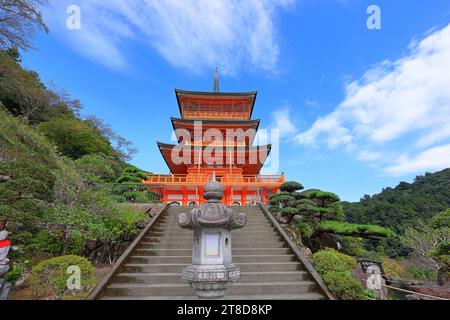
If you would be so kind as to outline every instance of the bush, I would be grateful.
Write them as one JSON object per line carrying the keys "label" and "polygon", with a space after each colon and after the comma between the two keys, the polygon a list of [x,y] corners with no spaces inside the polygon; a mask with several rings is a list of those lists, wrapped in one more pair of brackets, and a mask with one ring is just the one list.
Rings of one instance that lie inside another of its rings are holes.
{"label": "bush", "polygon": [[398,262],[392,259],[385,257],[383,259],[383,268],[387,276],[397,279],[403,278],[406,272],[403,266]]}
{"label": "bush", "polygon": [[313,263],[316,269],[322,276],[330,272],[339,272],[350,271],[356,267],[357,263],[354,258],[338,252],[333,249],[327,248],[327,249],[319,251],[313,255]]}
{"label": "bush", "polygon": [[358,280],[354,279],[349,271],[337,272],[339,271],[332,271],[327,273],[323,277],[324,281],[327,285],[330,290],[335,294],[337,298],[344,300],[359,300],[365,298],[364,289],[361,284]]}
{"label": "bush", "polygon": [[11,266],[9,271],[5,274],[4,279],[8,282],[15,284],[18,280],[22,278],[22,274],[24,273],[25,269],[26,268],[22,265],[18,263],[14,262]]}
{"label": "bush", "polygon": [[350,300],[362,299],[366,296],[364,293],[364,289],[359,281],[353,278],[350,272],[356,267],[357,263],[354,258],[338,252],[335,249],[327,249],[319,251],[313,255],[313,264],[316,269],[322,276],[325,283],[333,294],[339,299]]}
{"label": "bush", "polygon": [[435,229],[442,228],[450,228],[450,209],[447,209],[447,210],[440,213],[434,216],[430,221],[430,226]]}
{"label": "bush", "polygon": [[310,238],[313,232],[313,231],[312,227],[308,224],[304,222],[299,222],[297,225],[297,227],[300,233],[302,238],[305,239],[306,239]]}
{"label": "bush", "polygon": [[417,266],[410,266],[406,268],[406,272],[408,277],[414,279],[414,280],[423,281],[427,283],[433,283],[437,282],[437,272],[434,270],[429,269]]}
{"label": "bush", "polygon": [[361,238],[345,236],[344,237],[340,237],[340,242],[342,246],[342,252],[350,256],[363,257],[366,255],[366,251],[363,245],[363,242]]}
{"label": "bush", "polygon": [[81,271],[81,289],[83,293],[88,286],[93,284],[93,266],[88,260],[82,257],[71,255],[49,259],[41,262],[32,268],[32,272],[29,278],[30,284],[36,298],[40,298],[44,296],[54,295],[56,299],[61,300],[67,288],[67,282],[71,274],[67,273],[69,266],[78,266]]}

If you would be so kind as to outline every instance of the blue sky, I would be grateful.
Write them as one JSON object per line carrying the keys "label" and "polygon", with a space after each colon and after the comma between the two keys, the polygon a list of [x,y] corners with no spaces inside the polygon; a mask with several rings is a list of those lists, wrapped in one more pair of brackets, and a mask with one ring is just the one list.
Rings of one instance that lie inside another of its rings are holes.
{"label": "blue sky", "polygon": [[[170,116],[179,116],[173,89],[212,90],[213,67],[219,66],[222,91],[259,91],[253,117],[262,119],[261,128],[280,128],[282,136],[280,147],[280,171],[285,172],[288,179],[300,181],[308,188],[319,188],[335,192],[346,200],[357,200],[364,194],[378,193],[384,186],[394,186],[401,180],[410,181],[417,175],[450,167],[450,20],[450,2],[446,0],[421,1],[417,0],[274,0],[218,1],[72,0],[57,0],[45,9],[45,18],[50,28],[50,34],[37,34],[34,44],[37,49],[23,54],[24,65],[39,72],[45,82],[53,82],[62,86],[83,103],[83,115],[93,114],[105,120],[120,134],[134,143],[139,151],[131,163],[151,172],[167,173],[168,169],[157,148],[155,141],[171,142]],[[366,25],[367,9],[373,3],[381,8],[382,30],[369,30]],[[74,4],[81,8],[81,30],[70,30],[66,27],[67,7]]]}

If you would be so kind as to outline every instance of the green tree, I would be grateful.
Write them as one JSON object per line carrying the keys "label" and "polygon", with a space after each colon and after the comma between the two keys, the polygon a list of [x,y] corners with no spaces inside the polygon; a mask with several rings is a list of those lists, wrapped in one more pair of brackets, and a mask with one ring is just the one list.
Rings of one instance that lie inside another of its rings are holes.
{"label": "green tree", "polygon": [[13,222],[27,226],[33,224],[39,216],[47,203],[53,200],[53,190],[56,179],[54,172],[58,170],[60,161],[52,145],[43,137],[3,109],[0,102],[0,160],[0,206],[0,216]]}
{"label": "green tree", "polygon": [[70,117],[65,118],[56,118],[44,123],[40,124],[38,128],[43,134],[56,144],[57,148],[62,155],[70,157],[72,159],[78,159],[85,155],[94,154],[102,154],[108,156],[114,154],[114,151],[109,141],[103,137],[98,135],[90,124],[81,120]]}
{"label": "green tree", "polygon": [[39,7],[47,3],[47,0],[0,0],[0,50],[15,48],[27,49],[31,47],[30,42],[37,28],[48,32],[48,28],[45,24],[39,11]]}
{"label": "green tree", "polygon": [[76,232],[80,234],[86,239],[94,239],[101,236],[105,231],[102,225],[101,218],[101,214],[108,214],[108,209],[104,204],[109,200],[103,196],[101,190],[91,184],[92,177],[88,176],[84,176],[78,172],[80,168],[84,166],[83,161],[75,164],[67,160],[64,164],[62,168],[57,174],[57,180],[55,184],[55,201],[49,206],[39,224],[41,228],[45,229],[54,234],[59,235],[62,243],[61,255],[65,255],[72,239],[72,235]]}
{"label": "green tree", "polygon": [[4,105],[13,115],[23,117],[28,122],[36,122],[44,109],[49,104],[50,94],[41,82],[38,74],[32,71],[24,70],[10,52],[0,52],[0,100]]}
{"label": "green tree", "polygon": [[420,227],[406,229],[405,233],[401,238],[405,245],[406,245],[413,249],[418,255],[423,257],[433,265],[437,271],[438,275],[438,284],[443,285],[449,280],[450,256],[449,250],[450,246],[450,227],[449,223],[450,219],[450,210],[446,210],[432,218],[428,225],[423,225]]}

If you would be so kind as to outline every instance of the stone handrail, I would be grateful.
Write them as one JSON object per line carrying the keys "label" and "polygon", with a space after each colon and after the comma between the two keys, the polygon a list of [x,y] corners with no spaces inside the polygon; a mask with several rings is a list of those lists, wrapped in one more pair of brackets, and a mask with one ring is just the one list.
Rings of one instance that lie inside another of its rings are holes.
{"label": "stone handrail", "polygon": [[101,297],[102,292],[109,284],[113,277],[122,267],[127,258],[132,252],[139,243],[144,237],[165,210],[167,207],[167,205],[161,205],[159,209],[153,214],[153,216],[147,224],[145,228],[141,231],[137,237],[123,253],[113,266],[111,270],[106,274],[93,290],[88,297],[87,300],[95,300]]}
{"label": "stone handrail", "polygon": [[306,256],[300,250],[296,243],[294,243],[282,227],[269,211],[263,204],[258,204],[266,216],[288,244],[291,249],[306,269],[314,281],[318,286],[320,290],[325,294],[328,299],[332,300],[336,300],[336,299],[326,286],[321,277],[314,268]]}

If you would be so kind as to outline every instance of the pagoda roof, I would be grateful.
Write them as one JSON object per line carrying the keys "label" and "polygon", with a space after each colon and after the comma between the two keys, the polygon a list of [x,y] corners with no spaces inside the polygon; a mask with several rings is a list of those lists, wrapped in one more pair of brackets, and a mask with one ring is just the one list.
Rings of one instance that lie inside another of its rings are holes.
{"label": "pagoda roof", "polygon": [[256,100],[257,95],[257,91],[243,92],[212,92],[192,91],[177,89],[175,89],[175,93],[177,98],[177,103],[179,107],[180,115],[183,116],[182,108],[181,104],[180,97],[185,96],[194,96],[208,98],[216,98],[220,101],[220,98],[232,97],[239,98],[239,97],[243,98],[248,97],[252,98],[251,109],[249,115],[249,119],[251,118]]}
{"label": "pagoda roof", "polygon": [[[160,142],[157,142],[158,147],[164,159],[172,174],[187,174],[188,168],[198,166],[196,160],[199,154],[198,151],[204,149],[204,146],[191,146],[168,144]],[[233,147],[233,164],[235,164],[243,167],[243,174],[250,174],[255,175],[259,173],[265,161],[271,150],[272,145],[270,145],[244,147],[238,146]],[[185,150],[191,150],[191,155],[190,164],[183,163],[179,164],[174,163],[171,159],[172,150],[176,147],[180,148],[182,153]],[[251,151],[257,152],[258,155],[256,164],[249,164],[249,152]],[[221,166],[226,167],[230,164],[227,160],[227,153],[228,149],[224,148],[223,156],[224,156]],[[245,152],[245,164],[239,164],[237,159],[238,154]],[[265,147],[266,153],[262,159],[260,159],[260,151]],[[205,165],[204,160],[202,156],[202,165]]]}
{"label": "pagoda roof", "polygon": [[249,144],[251,145],[253,143],[255,136],[260,124],[260,119],[250,120],[219,119],[190,119],[171,117],[171,120],[173,128],[177,137],[177,140],[180,141],[180,137],[178,135],[177,129],[182,128],[194,128],[195,122],[200,121],[202,122],[202,132],[211,128],[220,130],[220,125],[224,125],[225,129],[244,129],[242,130],[254,129],[255,131],[253,135],[250,138]]}
{"label": "pagoda roof", "polygon": [[204,125],[208,127],[213,126],[217,129],[217,125],[224,124],[227,126],[235,128],[254,128],[257,132],[261,119],[247,120],[225,119],[192,119],[171,117],[171,120],[174,131],[177,129],[177,123],[188,125],[188,126],[193,125],[196,121],[201,121],[203,126]]}

